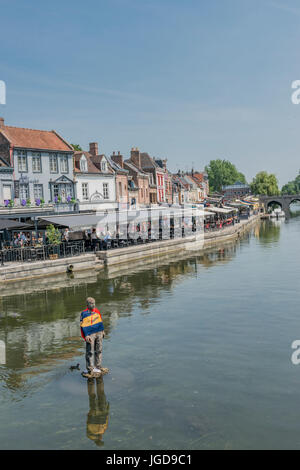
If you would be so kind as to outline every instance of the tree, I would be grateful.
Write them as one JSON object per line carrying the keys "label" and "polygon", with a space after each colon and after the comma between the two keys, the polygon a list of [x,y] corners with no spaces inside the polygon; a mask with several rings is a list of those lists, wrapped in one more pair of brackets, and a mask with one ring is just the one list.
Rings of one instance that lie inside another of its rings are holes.
{"label": "tree", "polygon": [[209,184],[211,192],[221,192],[223,186],[229,185],[233,184],[237,182],[246,183],[246,179],[244,175],[237,170],[234,164],[226,160],[216,159],[218,160],[211,160],[209,164],[205,168],[208,175],[209,180]]}
{"label": "tree", "polygon": [[255,177],[250,185],[252,193],[256,195],[264,195],[271,196],[281,194],[278,186],[278,181],[275,174],[269,174],[265,171],[260,171]]}
{"label": "tree", "polygon": [[71,144],[75,151],[82,151],[82,149],[80,145],[78,144]]}
{"label": "tree", "polygon": [[289,182],[285,185],[282,188],[282,194],[289,194],[291,195],[296,194],[300,194],[300,170],[299,173],[297,177],[293,181]]}
{"label": "tree", "polygon": [[57,245],[61,243],[61,234],[57,227],[56,229],[53,224],[50,224],[50,225],[46,227],[47,236],[50,244]]}

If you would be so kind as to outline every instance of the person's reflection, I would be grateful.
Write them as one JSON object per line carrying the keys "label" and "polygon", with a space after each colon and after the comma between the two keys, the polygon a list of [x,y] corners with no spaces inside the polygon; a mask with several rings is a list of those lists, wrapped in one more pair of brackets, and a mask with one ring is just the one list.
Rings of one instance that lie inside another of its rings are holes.
{"label": "person's reflection", "polygon": [[109,404],[106,399],[104,391],[104,386],[103,377],[100,377],[96,379],[88,379],[87,384],[88,393],[89,399],[89,411],[87,415],[87,437],[93,441],[94,441],[96,445],[101,446],[104,444],[102,440],[103,435],[108,427],[109,409]]}

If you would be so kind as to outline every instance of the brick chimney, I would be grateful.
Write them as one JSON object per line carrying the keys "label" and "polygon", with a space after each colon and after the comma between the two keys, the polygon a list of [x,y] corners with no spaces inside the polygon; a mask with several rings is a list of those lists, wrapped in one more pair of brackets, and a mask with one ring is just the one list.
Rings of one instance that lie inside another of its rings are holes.
{"label": "brick chimney", "polygon": [[2,117],[0,117],[0,130],[1,128],[4,129],[4,118]]}
{"label": "brick chimney", "polygon": [[93,142],[89,144],[89,153],[94,156],[98,155],[99,154],[98,151],[98,144],[97,142]]}
{"label": "brick chimney", "polygon": [[111,159],[116,163],[122,168],[123,168],[123,157],[120,153],[119,150],[117,155],[114,151],[112,155],[111,154]]}
{"label": "brick chimney", "polygon": [[131,154],[130,159],[134,165],[141,169],[141,159],[140,152],[138,148],[132,148],[131,150]]}

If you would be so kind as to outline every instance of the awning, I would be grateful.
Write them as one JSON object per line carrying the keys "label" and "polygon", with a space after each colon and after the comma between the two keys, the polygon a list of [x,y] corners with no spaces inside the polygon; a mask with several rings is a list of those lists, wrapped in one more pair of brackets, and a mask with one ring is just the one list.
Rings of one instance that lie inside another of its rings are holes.
{"label": "awning", "polygon": [[231,211],[238,211],[238,209],[234,207],[227,206],[223,206],[224,209],[229,209]]}
{"label": "awning", "polygon": [[30,230],[32,227],[33,226],[22,222],[20,222],[9,219],[2,218],[1,220],[0,218],[0,230],[10,230],[28,228],[30,227]]}
{"label": "awning", "polygon": [[38,226],[44,225],[48,225],[52,224],[57,227],[68,228],[74,230],[80,230],[89,229],[97,226],[97,225],[104,217],[104,215],[91,215],[79,214],[77,215],[72,215],[68,216],[66,215],[58,216],[43,218],[39,218]]}
{"label": "awning", "polygon": [[234,210],[233,208],[229,209],[220,208],[214,207],[209,207],[209,211],[215,212],[218,213],[222,213],[227,214],[233,211]]}
{"label": "awning", "polygon": [[189,209],[185,210],[168,208],[167,211],[165,208],[161,209],[134,211],[123,212],[117,213],[93,215],[89,214],[64,215],[58,216],[40,217],[38,220],[38,228],[45,227],[51,224],[57,227],[64,228],[68,228],[73,231],[89,229],[97,227],[98,223],[111,224],[116,224],[118,221],[120,226],[131,222],[140,222],[149,220],[149,216],[152,221],[159,220],[160,217],[169,217],[169,215],[176,217],[183,217],[201,216],[205,217],[206,215],[211,214],[210,212],[197,209]]}
{"label": "awning", "polygon": [[215,212],[210,212],[209,210],[205,210],[204,215],[204,217],[209,216],[215,216]]}
{"label": "awning", "polygon": [[244,201],[240,201],[242,205],[246,205],[251,206],[258,204],[256,202]]}

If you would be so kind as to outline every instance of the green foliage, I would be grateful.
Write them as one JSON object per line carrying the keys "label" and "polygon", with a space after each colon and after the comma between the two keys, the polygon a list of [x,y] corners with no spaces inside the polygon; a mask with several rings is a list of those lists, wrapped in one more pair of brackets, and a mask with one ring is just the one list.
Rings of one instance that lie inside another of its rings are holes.
{"label": "green foliage", "polygon": [[244,175],[237,170],[234,164],[226,160],[216,159],[218,160],[211,160],[209,164],[205,168],[208,175],[209,180],[210,192],[221,192],[223,186],[229,185],[233,184],[237,182],[246,183],[246,179]]}
{"label": "green foliage", "polygon": [[275,174],[269,174],[265,171],[260,171],[255,177],[250,185],[252,193],[256,195],[264,195],[271,196],[281,194],[278,186],[278,181]]}
{"label": "green foliage", "polygon": [[80,145],[76,144],[71,144],[75,151],[82,151],[82,149]]}
{"label": "green foliage", "polygon": [[300,194],[300,170],[299,173],[297,177],[293,181],[289,182],[285,185],[282,188],[282,194],[289,194],[291,195],[296,194]]}
{"label": "green foliage", "polygon": [[56,229],[53,224],[51,224],[46,228],[47,234],[47,236],[49,240],[49,243],[52,244],[57,245],[61,243],[61,234],[57,227]]}

